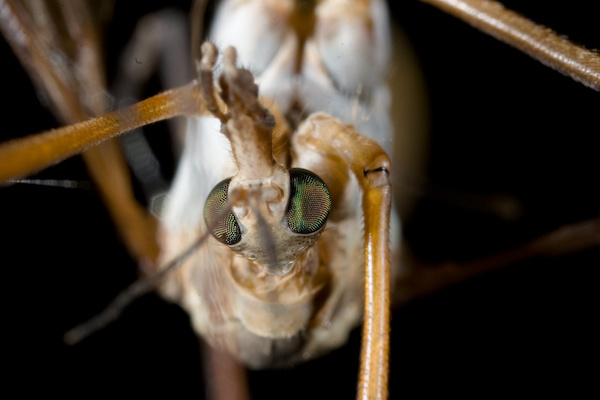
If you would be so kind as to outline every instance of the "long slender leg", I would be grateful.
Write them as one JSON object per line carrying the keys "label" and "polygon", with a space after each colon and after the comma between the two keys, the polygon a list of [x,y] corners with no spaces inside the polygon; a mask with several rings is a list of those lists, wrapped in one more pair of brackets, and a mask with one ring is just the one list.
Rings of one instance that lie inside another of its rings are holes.
{"label": "long slender leg", "polygon": [[421,0],[461,19],[477,28],[518,49],[547,65],[600,92],[600,56],[597,54],[571,42],[548,29],[529,20],[520,15],[505,8],[498,2],[487,0]]}
{"label": "long slender leg", "polygon": [[[78,36],[55,38],[50,27],[37,25],[31,17],[31,13],[49,13],[44,20],[52,21],[53,15],[40,4],[41,9],[29,10],[18,2],[3,2],[0,26],[5,37],[36,84],[37,89],[48,99],[57,117],[66,124],[84,121],[72,126],[58,129],[3,144],[0,148],[0,156],[3,160],[0,173],[0,181],[33,173],[96,145],[109,138],[139,126],[187,113],[202,113],[202,102],[198,95],[199,91],[194,84],[161,94],[124,110],[86,121],[89,115],[99,115],[106,111],[106,105],[100,102],[86,103],[86,93],[96,94],[105,92],[102,64],[98,59],[90,59],[90,55],[98,57],[100,52],[88,11],[78,2],[66,2],[61,9],[67,24],[76,25],[70,30]],[[53,64],[50,52],[63,54],[69,60],[66,48],[70,46],[85,51],[86,57],[82,55],[70,58],[72,69]],[[201,105],[196,111],[193,104]],[[79,76],[82,83],[73,78]]]}
{"label": "long slender leg", "polygon": [[204,361],[204,367],[206,371],[207,389],[207,395],[210,400],[250,400],[247,376],[245,367],[238,362],[229,354],[216,349],[203,342],[202,350]]}
{"label": "long slender leg", "polygon": [[388,377],[390,287],[389,282],[389,225],[391,205],[390,159],[375,141],[359,134],[350,125],[344,125],[338,120],[324,114],[318,113],[311,116],[297,135],[296,143],[338,158],[351,170],[357,179],[362,191],[362,204],[364,217],[365,243],[365,301],[359,388],[357,398],[362,399],[387,399]]}
{"label": "long slender leg", "polygon": [[[79,153],[107,139],[129,131],[138,127],[180,115],[197,113],[199,115],[206,113],[203,104],[197,104],[199,92],[196,82],[180,88],[164,92],[127,108],[75,124],[6,143],[0,147],[0,158],[4,159],[0,173],[0,181],[33,173],[64,159]],[[194,102],[199,106],[194,111]]]}
{"label": "long slender leg", "polygon": [[[143,16],[137,23],[134,32],[121,53],[118,64],[117,74],[110,88],[119,109],[141,100],[143,89],[155,72],[160,78],[161,86],[168,90],[189,83],[193,78],[188,36],[189,27],[187,15],[183,12],[170,9],[164,9]],[[151,147],[141,129],[136,129],[120,139],[129,167],[144,190],[147,199],[165,191],[168,184],[163,180],[160,164],[155,158]],[[181,151],[186,121],[182,118],[175,118],[167,121],[174,151],[178,157]]]}
{"label": "long slender leg", "polygon": [[541,257],[553,257],[572,254],[583,249],[589,249],[600,246],[600,219],[599,217],[563,226],[534,240],[501,252],[467,262],[445,262],[427,265],[419,265],[419,261],[413,260],[397,282],[394,306],[400,306],[414,300],[439,291],[443,288],[462,282],[475,277],[495,271],[520,262]]}
{"label": "long slender leg", "polygon": [[[92,13],[82,2],[65,1],[52,12],[46,3],[1,2],[2,31],[43,97],[47,99],[57,118],[64,123],[74,123],[85,120],[89,115],[99,115],[106,111],[107,104],[101,94],[105,92],[104,72],[100,58],[101,53]],[[138,261],[153,262],[159,252],[153,236],[155,222],[135,200],[123,155],[116,143],[109,142],[87,151],[84,156],[88,169],[130,252]],[[101,142],[97,134],[97,120],[78,125],[11,142],[0,147],[0,157],[3,161],[0,181],[32,173]],[[114,128],[120,120],[118,116],[103,120]],[[69,62],[56,63],[57,54]],[[61,31],[60,26],[67,27]]]}

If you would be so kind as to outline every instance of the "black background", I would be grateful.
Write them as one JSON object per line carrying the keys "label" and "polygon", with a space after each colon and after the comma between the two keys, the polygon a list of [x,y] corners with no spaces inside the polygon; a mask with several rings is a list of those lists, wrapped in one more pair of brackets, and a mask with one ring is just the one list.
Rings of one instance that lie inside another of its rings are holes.
{"label": "black background", "polygon": [[[393,19],[403,27],[419,57],[430,102],[431,145],[428,178],[434,183],[468,193],[512,195],[522,203],[524,213],[516,222],[505,221],[430,197],[421,198],[412,217],[406,223],[406,237],[418,256],[428,261],[469,260],[505,249],[567,224],[600,215],[598,137],[599,94],[562,76],[459,21],[417,1],[406,1],[393,5]],[[204,395],[204,386],[197,342],[184,313],[151,293],[133,304],[118,321],[74,348],[63,345],[60,337],[68,328],[98,313],[117,293],[136,278],[136,267],[126,254],[95,191],[16,185],[0,189],[2,240],[3,301],[4,361],[9,369],[8,382],[24,379],[18,390],[84,396],[89,392],[153,394],[168,389],[174,399],[183,394]],[[413,302],[393,312],[390,398],[417,398],[432,395],[476,395],[483,398],[498,393],[551,393],[559,389],[573,391],[593,387],[598,331],[593,322],[598,319],[595,269],[599,267],[600,254],[597,248],[559,257],[526,261]],[[351,398],[356,389],[360,332],[354,331],[347,346],[323,358],[289,370],[250,373],[253,398]],[[57,126],[52,116],[39,103],[35,91],[6,44],[2,42],[4,140]],[[597,20],[588,0],[554,4],[543,1],[510,1],[505,4],[591,48],[600,48]],[[158,0],[133,9],[130,3],[116,4],[115,20],[106,31],[109,70],[139,16],[162,7]],[[88,179],[78,157],[42,172],[40,178]],[[186,10],[189,2],[170,2]],[[168,159],[164,170],[173,173]]]}

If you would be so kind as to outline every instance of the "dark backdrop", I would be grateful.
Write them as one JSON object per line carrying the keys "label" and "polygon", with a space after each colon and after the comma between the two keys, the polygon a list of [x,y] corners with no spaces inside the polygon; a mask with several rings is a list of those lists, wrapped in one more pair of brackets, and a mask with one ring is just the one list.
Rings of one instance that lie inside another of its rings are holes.
{"label": "dark backdrop", "polygon": [[[430,102],[431,145],[427,176],[437,185],[464,193],[509,195],[521,202],[523,213],[517,220],[507,221],[433,195],[422,197],[405,225],[407,239],[415,253],[426,261],[469,260],[520,244],[558,227],[600,215],[598,187],[600,161],[597,152],[599,94],[562,76],[501,43],[432,8],[411,0],[393,6],[393,19],[403,27],[419,57]],[[119,241],[94,189],[65,189],[16,185],[0,189],[4,301],[3,324],[8,380],[25,379],[19,390],[72,394],[94,392],[152,394],[161,389],[171,389],[173,399],[184,393],[202,396],[204,390],[197,342],[184,313],[151,293],[132,305],[119,321],[72,349],[62,344],[60,335],[71,326],[99,312],[119,291],[136,278],[136,268]],[[598,330],[594,326],[598,298],[595,277],[600,257],[598,248],[549,259],[528,260],[412,302],[392,313],[391,398],[415,398],[430,395],[475,395],[482,397],[501,392],[553,393],[558,388],[573,390],[591,386]],[[254,398],[351,398],[356,388],[360,333],[355,330],[348,345],[319,360],[288,370],[250,373]],[[4,41],[2,45],[4,81],[2,113],[5,123],[1,136],[7,139],[57,126],[52,116],[39,104],[34,90]],[[546,1],[511,2],[510,6],[591,48],[600,48],[596,16],[586,0],[553,5]],[[156,0],[134,10],[130,5],[117,4],[114,23],[106,29],[108,64],[114,66],[115,56],[127,39],[136,18],[161,6]],[[41,178],[88,179],[79,157],[42,172]],[[167,157],[164,167],[168,176],[173,168]],[[184,1],[175,3],[185,9],[189,5]]]}

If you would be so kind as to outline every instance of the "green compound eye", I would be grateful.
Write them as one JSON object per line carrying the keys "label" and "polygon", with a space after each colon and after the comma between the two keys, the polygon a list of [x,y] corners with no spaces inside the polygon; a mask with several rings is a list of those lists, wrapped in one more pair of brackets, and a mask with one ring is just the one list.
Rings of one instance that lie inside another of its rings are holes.
{"label": "green compound eye", "polygon": [[[211,226],[220,213],[227,201],[228,186],[232,178],[227,178],[215,186],[209,194],[205,203],[204,212],[204,216],[207,226]],[[241,230],[233,213],[229,212],[225,217],[218,221],[216,226],[212,232],[213,236],[220,242],[229,245],[233,245],[237,243],[242,239]]]}
{"label": "green compound eye", "polygon": [[291,183],[289,204],[286,217],[290,230],[295,233],[304,234],[314,233],[323,227],[331,208],[331,198],[329,190],[324,181],[318,176],[312,172],[304,169],[296,168],[289,169]]}

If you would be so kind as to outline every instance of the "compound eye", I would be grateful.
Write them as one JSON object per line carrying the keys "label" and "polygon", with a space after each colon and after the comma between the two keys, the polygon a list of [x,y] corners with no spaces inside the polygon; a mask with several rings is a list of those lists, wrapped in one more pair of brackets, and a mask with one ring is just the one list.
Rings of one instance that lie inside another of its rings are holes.
{"label": "compound eye", "polygon": [[231,178],[227,178],[215,186],[207,197],[204,208],[204,216],[207,226],[211,226],[216,221],[216,225],[211,234],[220,242],[229,245],[233,245],[239,242],[242,236],[240,227],[233,213],[229,212],[226,216],[217,221],[215,220],[219,215],[227,202],[227,198],[228,188]]}
{"label": "compound eye", "polygon": [[288,208],[286,216],[287,222],[289,227],[292,232],[302,234],[308,234],[316,232],[324,226],[328,215],[331,209],[331,198],[329,190],[324,181],[318,176],[312,172],[301,168],[293,168],[289,170],[290,176],[290,195]]}

